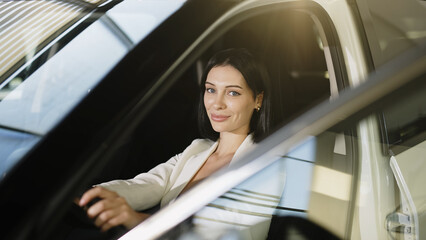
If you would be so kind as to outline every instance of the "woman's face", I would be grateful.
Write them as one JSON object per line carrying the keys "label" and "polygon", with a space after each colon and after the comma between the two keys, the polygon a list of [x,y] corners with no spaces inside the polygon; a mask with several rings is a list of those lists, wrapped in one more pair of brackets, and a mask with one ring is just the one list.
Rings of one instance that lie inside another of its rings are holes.
{"label": "woman's face", "polygon": [[253,92],[248,85],[241,73],[233,67],[228,65],[226,66],[218,66],[211,69],[207,76],[205,84],[204,103],[206,110],[212,126],[215,131],[221,133],[228,132],[238,134],[248,134],[250,129],[250,122],[254,109],[261,106],[263,94],[259,94],[255,99],[253,96]]}

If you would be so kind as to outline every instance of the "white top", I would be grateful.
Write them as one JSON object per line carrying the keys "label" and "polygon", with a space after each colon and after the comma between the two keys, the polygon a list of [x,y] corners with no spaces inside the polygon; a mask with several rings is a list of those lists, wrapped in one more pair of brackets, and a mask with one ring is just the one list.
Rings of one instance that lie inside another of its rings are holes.
{"label": "white top", "polygon": [[[175,200],[184,188],[197,172],[212,153],[216,150],[218,143],[205,139],[196,139],[181,153],[171,158],[166,162],[158,165],[146,173],[141,173],[132,179],[124,180],[114,180],[109,182],[103,183],[99,185],[117,193],[126,199],[130,206],[135,210],[142,210],[147,209],[161,203],[161,207]],[[252,135],[248,135],[235,153],[229,165],[229,166],[238,161],[241,155],[254,145],[252,139]]]}

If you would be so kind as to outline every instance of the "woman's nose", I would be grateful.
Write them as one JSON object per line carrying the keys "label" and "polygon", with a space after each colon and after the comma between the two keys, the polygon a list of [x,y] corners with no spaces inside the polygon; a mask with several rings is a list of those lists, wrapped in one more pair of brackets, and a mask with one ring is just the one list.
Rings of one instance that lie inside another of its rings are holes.
{"label": "woman's nose", "polygon": [[215,109],[222,109],[226,108],[226,105],[224,100],[224,96],[220,94],[217,94],[214,99],[214,103],[213,105]]}

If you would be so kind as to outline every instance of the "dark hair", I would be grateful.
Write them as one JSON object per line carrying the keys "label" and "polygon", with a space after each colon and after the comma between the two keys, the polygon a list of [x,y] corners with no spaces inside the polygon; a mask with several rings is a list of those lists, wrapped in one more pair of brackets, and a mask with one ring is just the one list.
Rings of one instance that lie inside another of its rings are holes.
{"label": "dark hair", "polygon": [[267,72],[261,64],[255,60],[254,56],[247,49],[227,49],[216,53],[209,61],[206,66],[201,79],[200,88],[200,92],[198,120],[201,136],[216,141],[219,137],[219,133],[213,130],[204,105],[205,81],[206,83],[207,76],[211,69],[218,66],[231,66],[238,70],[243,76],[254,95],[254,99],[259,94],[263,92],[263,99],[260,111],[254,111],[250,123],[250,133],[253,133],[253,138],[254,142],[258,142],[269,132],[270,124],[270,94],[267,88],[269,85],[269,81]]}

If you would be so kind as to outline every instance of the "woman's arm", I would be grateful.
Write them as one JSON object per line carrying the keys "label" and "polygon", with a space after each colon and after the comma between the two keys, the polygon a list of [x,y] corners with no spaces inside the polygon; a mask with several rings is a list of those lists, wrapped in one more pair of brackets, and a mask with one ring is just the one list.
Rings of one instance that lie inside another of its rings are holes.
{"label": "woman's arm", "polygon": [[166,191],[166,188],[170,180],[170,177],[176,164],[180,158],[180,154],[173,157],[166,162],[157,166],[146,173],[142,173],[131,179],[125,180],[115,180],[97,185],[116,193],[127,200],[127,202],[133,209],[138,211],[150,208],[156,205],[160,202]]}
{"label": "woman's arm", "polygon": [[[163,195],[172,170],[179,158],[179,154],[165,163],[158,165],[147,173],[140,174],[133,179],[125,180],[116,180],[100,184],[90,189],[83,194],[77,203],[81,207],[85,207],[89,218],[94,219],[94,224],[102,230],[100,231],[106,231],[113,227],[121,225],[128,229],[131,229],[150,216],[149,214],[141,213],[137,211],[146,209],[159,203]],[[92,204],[96,199],[100,199]]]}

